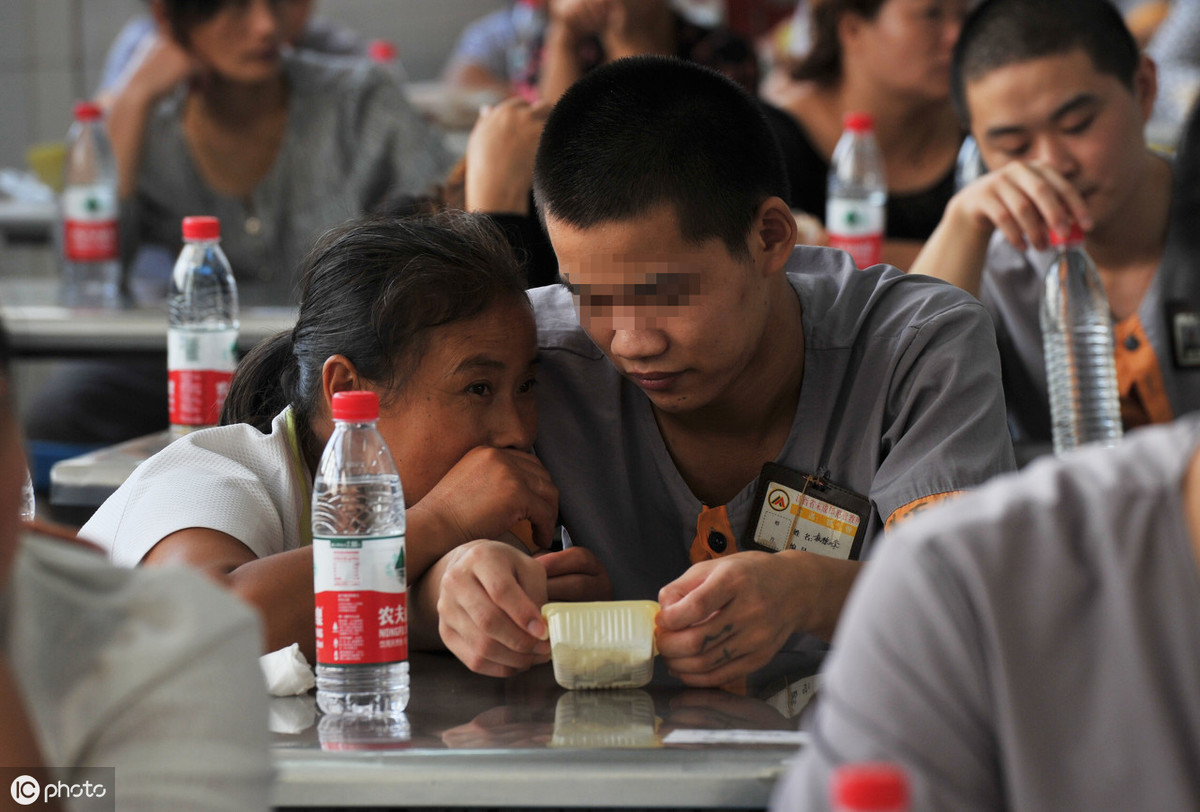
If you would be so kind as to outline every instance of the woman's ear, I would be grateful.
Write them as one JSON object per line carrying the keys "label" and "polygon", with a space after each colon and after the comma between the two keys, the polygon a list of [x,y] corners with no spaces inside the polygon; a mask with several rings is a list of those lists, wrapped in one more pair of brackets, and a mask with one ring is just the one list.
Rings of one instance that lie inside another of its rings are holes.
{"label": "woman's ear", "polygon": [[322,370],[322,386],[324,406],[324,413],[328,415],[332,414],[332,399],[335,392],[357,390],[363,388],[360,384],[360,379],[355,366],[346,356],[339,354],[330,357],[324,362]]}

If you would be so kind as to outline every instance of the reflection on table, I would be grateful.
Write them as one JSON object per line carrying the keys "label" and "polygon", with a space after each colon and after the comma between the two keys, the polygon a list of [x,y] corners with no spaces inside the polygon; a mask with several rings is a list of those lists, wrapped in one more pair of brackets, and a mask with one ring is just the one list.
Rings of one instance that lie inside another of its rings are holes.
{"label": "reflection on table", "polygon": [[412,658],[412,697],[405,718],[388,723],[347,722],[319,715],[312,695],[272,699],[272,726],[277,780],[274,802],[276,807],[395,806],[765,808],[773,785],[806,737],[800,729],[803,712],[815,691],[818,653],[781,654],[771,665],[733,690],[688,689],[668,675],[659,659],[654,680],[643,689],[612,691],[566,691],[555,684],[549,664],[504,681],[472,674],[450,655],[418,654]]}

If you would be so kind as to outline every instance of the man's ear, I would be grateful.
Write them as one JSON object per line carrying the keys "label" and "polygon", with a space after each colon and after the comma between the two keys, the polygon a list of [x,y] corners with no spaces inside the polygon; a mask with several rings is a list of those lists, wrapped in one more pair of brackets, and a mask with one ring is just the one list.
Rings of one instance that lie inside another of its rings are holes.
{"label": "man's ear", "polygon": [[798,227],[789,206],[780,197],[770,197],[761,204],[756,212],[750,238],[750,247],[757,264],[767,273],[773,273],[784,267],[798,241]]}
{"label": "man's ear", "polygon": [[1134,94],[1142,114],[1143,124],[1149,120],[1152,114],[1158,90],[1157,66],[1151,57],[1143,53],[1140,57],[1139,63],[1134,78]]}
{"label": "man's ear", "polygon": [[332,399],[335,392],[363,389],[355,365],[346,356],[338,354],[329,357],[323,364],[322,373],[322,387],[324,404],[324,415],[332,415]]}

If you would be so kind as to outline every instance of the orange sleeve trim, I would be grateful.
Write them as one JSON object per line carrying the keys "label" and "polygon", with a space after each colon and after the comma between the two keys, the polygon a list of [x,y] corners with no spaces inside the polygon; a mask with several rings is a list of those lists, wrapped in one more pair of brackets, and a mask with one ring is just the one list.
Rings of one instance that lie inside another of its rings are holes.
{"label": "orange sleeve trim", "polygon": [[737,552],[737,542],[725,506],[711,507],[703,506],[697,520],[697,530],[689,552],[689,558],[692,564],[723,557]]}
{"label": "orange sleeve trim", "polygon": [[1135,314],[1114,325],[1114,359],[1117,376],[1122,418],[1125,428],[1130,429],[1143,425],[1169,422],[1175,418],[1166,392],[1161,366],[1154,348],[1147,338],[1138,316]]}
{"label": "orange sleeve trim", "polygon": [[895,525],[906,520],[915,514],[963,492],[956,490],[929,495],[910,502],[893,511],[885,523],[885,530],[893,529]]}
{"label": "orange sleeve trim", "polygon": [[520,520],[512,527],[508,531],[522,543],[528,552],[532,554],[540,551],[533,539],[533,532],[531,524],[529,520]]}

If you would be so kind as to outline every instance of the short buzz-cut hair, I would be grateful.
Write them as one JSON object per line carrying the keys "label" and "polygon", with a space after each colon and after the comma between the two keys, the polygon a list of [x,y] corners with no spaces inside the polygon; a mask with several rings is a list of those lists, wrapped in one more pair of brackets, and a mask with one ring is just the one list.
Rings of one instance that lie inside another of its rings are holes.
{"label": "short buzz-cut hair", "polygon": [[969,128],[970,114],[966,101],[966,85],[1001,67],[1045,57],[1061,55],[1077,49],[1085,51],[1098,72],[1114,76],[1132,90],[1140,58],[1138,46],[1118,11],[1110,0],[985,0],[969,14],[963,25],[954,50],[951,85],[952,98],[961,121]]}
{"label": "short buzz-cut hair", "polygon": [[535,161],[534,190],[539,212],[578,229],[634,219],[663,204],[670,204],[678,215],[682,237],[693,244],[720,237],[733,257],[748,257],[747,238],[759,205],[773,195],[788,199],[788,184],[780,148],[757,101],[732,81],[718,73],[671,57],[642,56],[618,60],[588,73],[564,94],[548,116]]}

